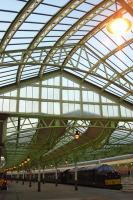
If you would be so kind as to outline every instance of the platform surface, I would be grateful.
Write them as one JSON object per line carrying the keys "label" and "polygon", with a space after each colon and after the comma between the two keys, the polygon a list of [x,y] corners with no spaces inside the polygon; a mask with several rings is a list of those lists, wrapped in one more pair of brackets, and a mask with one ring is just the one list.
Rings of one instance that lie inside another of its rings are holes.
{"label": "platform surface", "polygon": [[7,191],[0,191],[0,200],[133,200],[133,192],[125,192],[117,190],[100,189],[96,188],[84,187],[78,187],[78,191],[75,191],[73,186],[62,185],[58,185],[56,188],[54,184],[48,184],[46,183],[41,185],[41,192],[37,192],[37,183],[32,183],[32,187],[29,187],[29,183],[25,183],[23,186],[21,182],[17,183],[13,182],[14,183],[9,183],[9,186]]}

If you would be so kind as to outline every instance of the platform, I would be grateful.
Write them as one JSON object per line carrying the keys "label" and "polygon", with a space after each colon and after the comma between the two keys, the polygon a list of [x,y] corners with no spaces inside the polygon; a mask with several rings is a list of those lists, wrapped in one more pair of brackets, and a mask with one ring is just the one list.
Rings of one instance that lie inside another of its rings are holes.
{"label": "platform", "polygon": [[9,184],[8,191],[0,191],[0,200],[120,200],[132,200],[133,198],[133,193],[126,193],[122,191],[114,190],[102,189],[86,187],[80,187],[79,186],[78,191],[75,191],[73,186],[63,185],[58,185],[57,187],[53,184],[42,184],[41,187],[41,192],[37,192],[37,183],[32,183],[32,187],[29,187],[29,183],[25,183],[23,186],[21,182],[17,183],[14,182]]}

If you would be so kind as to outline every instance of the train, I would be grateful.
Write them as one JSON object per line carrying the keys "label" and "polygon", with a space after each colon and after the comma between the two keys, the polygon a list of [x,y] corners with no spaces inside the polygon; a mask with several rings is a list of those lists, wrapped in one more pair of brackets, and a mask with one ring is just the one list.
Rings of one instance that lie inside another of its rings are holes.
{"label": "train", "polygon": [[4,173],[0,173],[0,189],[3,190],[7,190],[7,183],[6,174]]}
{"label": "train", "polygon": [[[94,167],[90,168],[86,167],[79,168],[77,171],[77,184],[83,186],[89,186],[102,188],[115,189],[122,189],[121,178],[120,174],[111,167],[112,166],[106,165],[100,165],[102,166]],[[71,184],[71,185],[75,184],[75,169],[69,169],[62,172],[58,172],[58,183],[65,184]],[[55,172],[50,172],[45,174],[45,181],[51,183],[56,182],[56,177]]]}
{"label": "train", "polygon": [[[122,189],[121,178],[120,174],[111,166],[104,164],[103,165],[92,167],[83,167],[77,168],[77,185],[84,186],[96,187],[101,188],[114,189],[118,190]],[[74,185],[75,183],[75,168],[71,168],[73,169],[61,170],[57,170],[59,171],[55,172],[56,170],[45,171],[44,177],[42,171],[41,173],[41,181],[44,182],[44,181],[48,183],[55,183],[58,181],[59,184],[69,184]],[[38,172],[37,170],[34,172],[30,172],[26,174],[25,175],[25,181],[37,181],[38,179]],[[19,177],[14,175],[13,174],[13,178],[20,179],[18,180],[23,180],[23,174],[21,173],[19,173]],[[57,178],[58,176],[58,180]]]}

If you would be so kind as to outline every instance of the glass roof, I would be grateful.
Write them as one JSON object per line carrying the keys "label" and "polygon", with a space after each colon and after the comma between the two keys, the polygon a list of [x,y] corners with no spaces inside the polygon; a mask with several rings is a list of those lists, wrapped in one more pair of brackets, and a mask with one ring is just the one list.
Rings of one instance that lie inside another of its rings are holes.
{"label": "glass roof", "polygon": [[[99,86],[102,90],[106,90],[132,103],[132,83],[133,79],[132,74],[132,30],[124,35],[117,37],[108,33],[105,27],[109,17],[111,18],[117,12],[122,13],[126,18],[132,20],[132,16],[117,2],[117,10],[116,12],[116,3],[113,1],[66,1],[57,1],[53,2],[49,1],[27,1],[11,0],[13,1],[6,0],[1,5],[0,13],[1,17],[1,29],[0,33],[2,60],[1,59],[0,75],[1,73],[0,86],[2,87],[9,84],[21,82],[23,80],[38,76],[41,77],[44,72],[48,72],[52,70],[63,69],[75,74],[85,80]],[[9,4],[10,10],[6,9]],[[25,14],[28,9],[28,11],[26,15]]]}
{"label": "glass roof", "polygon": [[[38,118],[25,118],[24,114],[48,115],[62,115],[66,117],[79,115],[80,116],[91,116],[93,112],[93,118],[102,117],[128,117],[132,118],[133,88],[133,29],[128,32],[120,36],[114,36],[106,30],[106,26],[109,21],[118,15],[122,15],[133,23],[133,4],[131,0],[125,1],[126,7],[120,1],[98,0],[58,0],[54,1],[48,0],[3,0],[0,5],[0,103],[0,113],[11,113],[7,121],[7,141],[6,146],[9,146],[9,150],[7,147],[7,154],[11,160],[8,150],[12,153],[16,151],[17,144],[22,144],[26,145],[24,151],[27,152],[27,145],[32,143],[33,136],[36,135],[38,128],[41,124]],[[132,122],[129,130],[127,125],[120,125],[127,128],[122,130],[114,124],[115,132],[112,128],[112,134],[106,147],[110,145],[130,143],[133,138],[131,133],[132,127]],[[76,129],[64,130],[64,135],[60,135],[60,140],[57,141],[53,151],[72,141],[74,131],[78,129],[80,133],[85,133],[88,127],[81,127],[87,122],[75,121]],[[65,73],[60,76],[50,74],[55,73]],[[87,90],[86,84],[93,89]],[[11,150],[9,145],[13,145],[12,150]],[[24,116],[19,117],[20,112]],[[89,118],[88,124],[92,123]],[[70,79],[66,78],[70,75]],[[21,155],[18,159],[21,160]]]}

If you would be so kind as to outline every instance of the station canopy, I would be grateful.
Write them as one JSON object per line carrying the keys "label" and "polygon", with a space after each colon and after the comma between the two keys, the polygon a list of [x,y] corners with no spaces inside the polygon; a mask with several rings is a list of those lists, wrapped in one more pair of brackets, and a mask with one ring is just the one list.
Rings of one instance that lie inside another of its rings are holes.
{"label": "station canopy", "polygon": [[[117,18],[123,18],[133,22],[133,0],[127,0],[49,0],[3,0],[0,5],[0,155],[5,157],[5,164],[4,168],[21,167],[23,162],[29,157],[31,167],[41,166],[60,165],[77,161],[83,161],[103,158],[106,157],[131,153],[133,149],[133,40],[133,35],[132,28],[126,32],[120,35],[116,35],[108,31],[108,23]],[[75,140],[75,133],[79,133],[79,139]],[[124,29],[120,27],[120,32]]]}

